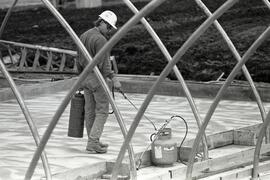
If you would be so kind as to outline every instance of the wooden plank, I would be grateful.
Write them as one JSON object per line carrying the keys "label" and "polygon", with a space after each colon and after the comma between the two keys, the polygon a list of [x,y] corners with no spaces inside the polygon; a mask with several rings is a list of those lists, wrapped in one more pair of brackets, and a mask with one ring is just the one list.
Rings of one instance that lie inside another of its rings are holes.
{"label": "wooden plank", "polygon": [[[180,147],[178,151],[179,153],[178,152],[179,159],[181,162],[183,162],[181,161],[188,162],[190,154],[192,150],[192,148],[190,147],[181,147],[181,149]],[[195,161],[196,163],[196,158]]]}
{"label": "wooden plank", "polygon": [[[205,177],[207,178],[203,178],[200,180],[237,180],[241,180],[245,179],[246,180],[250,180],[252,172],[253,166],[254,165],[250,165],[242,168],[234,169],[234,170],[211,176]],[[264,162],[261,162],[259,165],[259,172],[260,180],[269,180],[270,178],[269,170],[270,164],[269,160]]]}
{"label": "wooden plank", "polygon": [[66,55],[64,52],[62,55],[61,62],[59,70],[61,72],[63,72],[65,65],[66,59]]}
{"label": "wooden plank", "polygon": [[257,136],[256,132],[248,130],[235,130],[234,133],[234,144],[240,145],[255,146],[257,141],[256,135]]}
{"label": "wooden plank", "polygon": [[10,46],[8,46],[8,51],[11,61],[12,64],[16,63],[15,62],[14,58],[13,57],[12,53],[10,49]]}
{"label": "wooden plank", "polygon": [[[233,130],[229,130],[229,131],[222,132],[214,134],[207,136],[207,138],[209,150],[224,146],[233,144]],[[187,140],[181,148],[179,148],[179,143],[178,146],[179,157],[181,157],[181,160],[186,161],[188,160],[190,152],[191,152],[192,145],[194,140]],[[142,153],[139,153],[135,154],[135,159],[137,159],[141,158],[141,164],[140,168],[147,167],[151,165],[152,165],[151,158],[151,151],[149,150],[145,152],[144,153],[142,157]],[[200,152],[202,152],[202,147],[200,147]],[[127,160],[127,158],[124,159]]]}
{"label": "wooden plank", "polygon": [[[198,164],[197,166],[195,162],[195,164],[194,169],[198,172],[193,174],[200,177],[207,176],[210,174],[214,174],[226,171],[229,169],[233,169],[237,167],[242,167],[243,165],[247,165],[252,163],[255,149],[255,147],[250,148],[252,149],[247,150],[221,157],[208,160]],[[270,151],[270,144],[268,144],[262,146],[260,154],[263,154]],[[204,171],[206,169],[208,170],[205,174]]]}
{"label": "wooden plank", "polygon": [[48,54],[48,60],[46,66],[46,71],[49,71],[52,64],[52,60],[53,56],[51,51],[46,53]]}
{"label": "wooden plank", "polygon": [[[109,179],[106,177],[110,177],[113,167],[115,163],[116,162],[97,162],[97,163],[90,165],[74,169],[69,170],[65,172],[54,174],[52,177],[53,180],[77,180],[93,179],[97,179],[102,176],[104,175],[104,178]],[[124,180],[129,179],[130,175],[129,166],[130,165],[122,163],[119,170],[119,179],[123,179]],[[41,179],[46,179],[45,177]]]}
{"label": "wooden plank", "polygon": [[[209,176],[227,171],[252,164],[253,160],[254,153],[255,147],[250,147],[250,149],[220,157],[211,159],[205,161],[199,162],[194,163],[193,170],[193,177],[200,178],[206,177]],[[186,172],[186,166],[185,168],[177,169],[178,170],[173,170],[173,177],[184,177],[184,176]],[[261,149],[260,155],[270,151],[270,144],[264,144]]]}
{"label": "wooden plank", "polygon": [[33,67],[32,65],[33,69],[31,70],[36,70],[36,67],[39,66],[39,62],[40,52],[38,49],[35,54],[34,62],[33,63]]}
{"label": "wooden plank", "polygon": [[[134,155],[135,157],[136,164],[139,169],[150,166],[152,165],[151,156],[151,150],[148,150],[144,152],[137,153]],[[127,157],[123,160],[126,162],[129,162],[129,159]]]}
{"label": "wooden plank", "polygon": [[28,44],[15,42],[10,41],[0,40],[0,43],[3,43],[12,45],[18,47],[26,48],[31,49],[38,49],[42,51],[50,51],[56,53],[63,53],[68,54],[72,56],[77,56],[77,52],[75,51],[63,49],[56,48],[50,47],[48,47],[37,45]]}
{"label": "wooden plank", "polygon": [[[233,144],[233,130],[228,130],[230,131],[226,131],[214,134],[207,136],[207,141],[208,147],[209,149],[213,149],[224,146]],[[194,141],[193,139],[185,142],[184,143],[183,147],[192,147]],[[200,150],[198,151],[202,151],[202,147],[200,144]]]}
{"label": "wooden plank", "polygon": [[[258,179],[263,180],[269,180],[270,178],[270,171],[269,173],[270,162],[268,165],[267,163],[268,173],[259,173],[259,177],[261,177]],[[261,171],[262,166],[259,166],[259,167]]]}
{"label": "wooden plank", "polygon": [[25,48],[21,48],[21,53],[22,53],[19,66],[19,70],[23,70],[24,68],[25,63],[26,63],[27,49]]}
{"label": "wooden plank", "polygon": [[78,72],[77,63],[77,59],[75,57],[74,60],[73,72]]}
{"label": "wooden plank", "polygon": [[[69,170],[63,173],[58,173],[53,175],[52,178],[54,180],[75,180],[76,178],[79,179],[94,179],[101,176],[103,174],[107,172],[106,166],[106,162],[99,162],[97,163],[79,168]],[[87,177],[88,178],[83,178],[83,177]],[[44,180],[46,179],[44,176]]]}
{"label": "wooden plank", "polygon": [[[257,141],[258,136],[262,126],[262,123],[260,123],[258,124],[234,130],[234,144],[243,145],[251,146],[255,146]],[[266,133],[267,139],[268,140],[264,143],[269,143],[269,128],[268,128]]]}
{"label": "wooden plank", "polygon": [[212,134],[214,135],[207,136],[207,140],[208,148],[210,149],[214,149],[216,148],[225,146],[233,144],[233,130],[228,130],[230,131],[225,131],[220,133]]}
{"label": "wooden plank", "polygon": [[[130,169],[129,164],[123,163],[122,163],[119,168],[118,175],[118,179],[121,180],[126,180],[130,178]],[[111,178],[111,174],[113,170],[113,168],[115,164],[116,163],[112,161],[108,161],[107,163],[106,161],[106,166],[107,172],[101,176],[102,178],[107,179]]]}

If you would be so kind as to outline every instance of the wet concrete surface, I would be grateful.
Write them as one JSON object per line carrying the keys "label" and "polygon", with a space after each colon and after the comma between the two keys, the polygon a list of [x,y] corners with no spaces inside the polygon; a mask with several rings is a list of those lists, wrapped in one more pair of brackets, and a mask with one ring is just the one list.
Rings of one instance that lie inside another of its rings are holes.
{"label": "wet concrete surface", "polygon": [[[123,137],[121,131],[114,115],[109,115],[101,140],[109,144],[108,153],[104,154],[91,155],[86,153],[85,150],[87,139],[86,130],[83,138],[72,138],[67,136],[70,105],[68,106],[60,119],[46,147],[46,151],[52,174],[64,172],[68,170],[92,164],[98,162],[116,158],[123,141]],[[0,180],[12,180],[23,179],[36,148],[34,141],[29,128],[19,106],[15,100],[0,102]],[[235,101],[225,100],[220,102],[207,128],[207,135],[227,130],[235,129],[261,122],[261,116],[256,102],[250,101]],[[174,115],[180,115],[187,121],[189,129],[187,139],[194,138],[197,132],[197,125],[188,102],[185,97],[161,96],[159,95],[154,97],[145,114],[158,128],[162,126],[165,120],[169,119]],[[54,114],[67,92],[63,91],[55,94],[47,94],[26,100],[26,104],[37,127],[40,135],[44,133]],[[135,152],[144,151],[147,146],[150,142],[149,137],[155,131],[151,123],[143,117],[132,140]],[[136,114],[137,110],[120,94],[116,92],[115,99],[125,123],[128,129]],[[173,130],[173,137],[180,142],[185,134],[185,126],[183,122],[179,117],[171,121],[170,125]],[[203,119],[213,100],[209,99],[196,98],[195,102]],[[138,109],[146,96],[145,94],[125,94]],[[44,171],[40,160],[34,174],[33,179],[39,179],[44,176]],[[270,103],[264,103],[267,112],[269,111]]]}

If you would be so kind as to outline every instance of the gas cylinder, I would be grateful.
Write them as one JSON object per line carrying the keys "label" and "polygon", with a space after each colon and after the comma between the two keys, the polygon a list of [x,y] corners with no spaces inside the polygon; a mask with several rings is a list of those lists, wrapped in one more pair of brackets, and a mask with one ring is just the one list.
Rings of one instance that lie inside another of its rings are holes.
{"label": "gas cylinder", "polygon": [[171,128],[164,128],[160,133],[156,140],[155,139],[151,146],[151,156],[153,164],[157,165],[158,166],[171,165],[175,162],[177,161],[177,143],[172,139],[171,138]]}
{"label": "gas cylinder", "polygon": [[79,138],[83,137],[84,123],[84,109],[85,101],[84,96],[80,91],[74,95],[71,100],[70,111],[69,123],[68,130],[68,136],[71,137],[75,137]]}

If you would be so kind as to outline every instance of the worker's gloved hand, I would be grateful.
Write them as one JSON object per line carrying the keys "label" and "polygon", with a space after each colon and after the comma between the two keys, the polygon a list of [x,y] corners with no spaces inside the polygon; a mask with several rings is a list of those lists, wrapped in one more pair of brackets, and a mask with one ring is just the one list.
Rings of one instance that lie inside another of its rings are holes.
{"label": "worker's gloved hand", "polygon": [[113,85],[116,90],[121,91],[121,84],[119,80],[117,79],[119,78],[113,77],[112,79]]}

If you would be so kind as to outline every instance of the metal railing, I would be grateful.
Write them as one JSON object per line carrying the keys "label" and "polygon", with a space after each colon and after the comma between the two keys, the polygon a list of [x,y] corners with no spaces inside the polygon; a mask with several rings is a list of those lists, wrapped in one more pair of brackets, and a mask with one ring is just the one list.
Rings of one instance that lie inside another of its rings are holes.
{"label": "metal railing", "polygon": [[[184,91],[197,123],[199,130],[194,141],[188,164],[186,175],[186,180],[192,179],[192,172],[195,156],[199,147],[201,140],[204,147],[204,159],[208,159],[208,153],[207,144],[205,136],[205,130],[218,104],[225,92],[237,73],[242,69],[246,78],[250,85],[257,102],[263,122],[257,142],[254,157],[253,165],[254,167],[252,177],[257,180],[258,175],[258,169],[259,155],[262,141],[265,136],[267,128],[270,122],[270,111],[266,114],[263,104],[252,79],[245,65],[244,65],[257,48],[270,36],[270,28],[269,26],[252,45],[242,57],[240,55],[224,30],[217,20],[224,13],[235,4],[239,0],[228,0],[212,14],[201,0],[195,0],[197,4],[205,13],[208,17],[201,25],[187,40],[178,50],[173,57],[169,53],[163,43],[144,17],[166,0],[153,0],[142,9],[139,12],[134,5],[128,0],[123,1],[135,14],[108,42],[98,53],[94,58],[91,57],[77,36],[65,20],[48,0],[41,0],[52,13],[70,35],[89,63],[67,94],[55,113],[49,125],[40,141],[38,139],[36,129],[33,125],[29,125],[38,147],[33,157],[25,176],[25,179],[31,179],[40,155],[42,158],[47,179],[51,178],[48,166],[48,163],[42,153],[47,143],[50,136],[63,112],[70,100],[72,96],[79,87],[81,82],[86,78],[88,73],[93,70],[96,74],[103,87],[115,113],[116,117],[125,139],[119,152],[112,174],[112,180],[117,179],[119,167],[124,157],[126,150],[128,149],[131,168],[131,178],[136,180],[137,176],[134,159],[134,155],[132,147],[130,143],[135,132],[145,111],[152,99],[158,87],[172,69],[177,77]],[[151,88],[137,113],[128,131],[125,126],[121,114],[114,101],[107,85],[96,66],[100,60],[101,55],[109,50],[140,20],[157,44],[161,51],[164,55],[168,62],[167,66],[163,70],[159,77]],[[233,69],[219,91],[209,109],[203,121],[202,120],[193,99],[179,70],[175,65],[179,60],[194,43],[213,23],[226,42],[231,51],[238,62]],[[3,63],[1,63],[1,70],[10,83],[25,115],[27,122],[32,122],[30,115],[25,106],[23,100],[16,91],[16,86],[12,83],[12,79],[8,73]],[[44,50],[44,48],[29,46],[26,47],[26,44],[16,43],[16,45],[21,45],[25,48],[20,52],[22,61],[20,61],[19,70],[25,66],[27,52],[26,48],[36,49],[34,62],[32,68],[38,67],[35,59],[39,57],[38,51]],[[1,26],[0,33],[0,39],[3,32],[4,28],[13,7],[11,7],[6,16]],[[49,52],[45,70],[50,70],[52,63],[52,56]],[[0,43],[8,44],[8,47],[14,43],[0,40]],[[269,1],[263,0],[266,6],[270,8]],[[58,66],[63,70],[63,60]],[[45,49],[52,53],[57,49]],[[14,0],[13,8],[18,1]],[[11,50],[9,50],[9,56],[12,57]]]}

